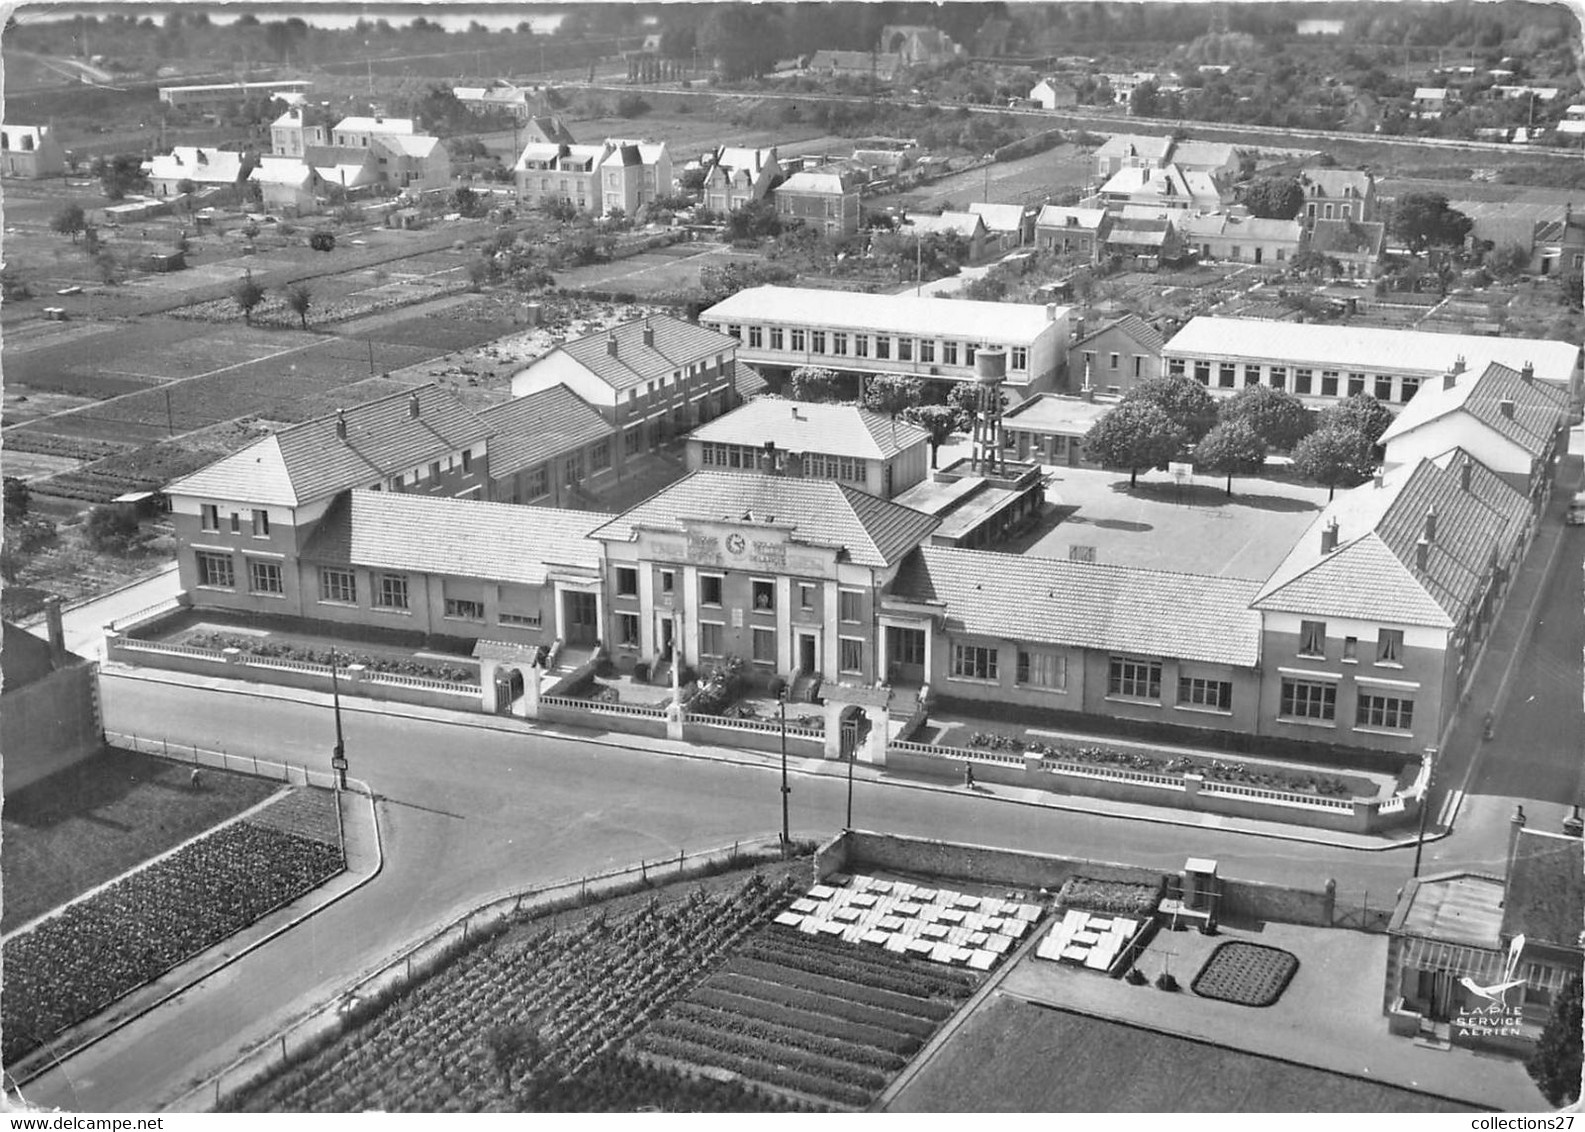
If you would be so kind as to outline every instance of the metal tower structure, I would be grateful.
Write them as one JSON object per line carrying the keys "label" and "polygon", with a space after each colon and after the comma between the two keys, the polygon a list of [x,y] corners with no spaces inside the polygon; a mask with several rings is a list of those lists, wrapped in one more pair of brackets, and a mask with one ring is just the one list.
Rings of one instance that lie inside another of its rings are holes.
{"label": "metal tower structure", "polygon": [[1000,475],[1005,469],[1005,454],[1003,440],[1002,384],[1006,376],[1007,355],[1004,349],[980,349],[975,358],[977,401],[972,433],[971,470],[979,474]]}

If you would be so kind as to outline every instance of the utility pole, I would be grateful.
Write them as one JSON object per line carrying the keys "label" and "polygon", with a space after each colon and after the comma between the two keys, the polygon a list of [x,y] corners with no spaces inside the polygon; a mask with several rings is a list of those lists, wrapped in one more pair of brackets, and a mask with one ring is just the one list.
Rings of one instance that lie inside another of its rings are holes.
{"label": "utility pole", "polygon": [[1435,762],[1438,751],[1437,747],[1433,746],[1424,749],[1427,763],[1425,789],[1422,796],[1413,872],[1413,877],[1419,877],[1423,849],[1430,805],[1431,789],[1435,771]]}
{"label": "utility pole", "polygon": [[782,815],[781,845],[784,858],[791,853],[789,814],[789,801],[790,787],[788,783],[787,754],[786,707],[787,694],[784,688],[779,694],[780,732]]}
{"label": "utility pole", "polygon": [[331,667],[333,698],[333,705],[336,739],[331,762],[335,778],[335,787],[338,791],[346,789],[346,777],[347,763],[339,702],[339,685],[336,653],[332,646],[331,655]]}
{"label": "utility pole", "polygon": [[372,338],[366,340],[368,349],[369,361],[369,371],[372,376],[376,372]]}

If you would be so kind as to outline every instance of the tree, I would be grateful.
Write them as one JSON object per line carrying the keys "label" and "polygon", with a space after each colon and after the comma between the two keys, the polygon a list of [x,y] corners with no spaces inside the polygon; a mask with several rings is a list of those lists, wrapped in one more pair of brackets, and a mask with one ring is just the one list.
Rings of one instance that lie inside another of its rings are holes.
{"label": "tree", "polygon": [[747,203],[730,213],[727,219],[727,234],[730,240],[760,239],[780,235],[783,227],[780,216],[776,212],[774,201],[767,199]]}
{"label": "tree", "polygon": [[[958,431],[970,431],[979,412],[979,397],[980,387],[976,381],[954,383],[948,393],[946,405],[955,413]],[[1004,411],[1007,406],[1007,396],[1005,392],[1000,392],[1001,407]]]}
{"label": "tree", "polygon": [[4,523],[8,525],[19,523],[29,512],[31,495],[28,483],[19,477],[7,476],[3,478]]}
{"label": "tree", "polygon": [[524,1064],[531,1072],[544,1056],[540,1028],[536,1023],[509,1025],[496,1025],[486,1032],[485,1039],[495,1067],[501,1078],[503,1090],[510,1090],[512,1070],[520,1064]]}
{"label": "tree", "polygon": [[806,366],[794,369],[790,376],[788,387],[788,395],[796,400],[815,401],[833,400],[837,395],[839,378],[835,371],[821,367]]}
{"label": "tree", "polygon": [[87,227],[86,218],[83,208],[73,201],[61,207],[51,220],[51,229],[57,233],[69,235],[73,244],[76,244],[79,236]]}
{"label": "tree", "polygon": [[1159,405],[1150,402],[1134,401],[1121,403],[1097,422],[1086,437],[1086,449],[1089,455],[1105,467],[1123,469],[1130,471],[1130,487],[1136,487],[1138,470],[1164,466],[1178,455],[1185,445],[1186,433]]}
{"label": "tree", "polygon": [[1392,421],[1394,416],[1379,400],[1369,393],[1362,391],[1323,410],[1317,421],[1317,429],[1338,426],[1351,428],[1361,433],[1372,446],[1376,445]]}
{"label": "tree", "polygon": [[1160,112],[1161,96],[1157,84],[1150,79],[1137,85],[1130,95],[1128,104],[1130,115],[1136,117],[1154,117]]}
{"label": "tree", "polygon": [[1530,254],[1522,245],[1514,240],[1493,246],[1486,251],[1482,260],[1483,266],[1495,277],[1506,280],[1512,279],[1525,272],[1530,266]]}
{"label": "tree", "polygon": [[946,405],[924,405],[903,410],[899,417],[928,431],[931,454],[931,468],[936,468],[939,447],[950,439],[956,427],[956,413]]}
{"label": "tree", "polygon": [[619,96],[615,107],[617,116],[623,118],[636,118],[648,113],[651,108],[649,103],[636,93],[628,92]]}
{"label": "tree", "polygon": [[251,313],[263,300],[265,296],[264,288],[255,281],[249,271],[233,287],[231,293],[232,299],[244,315],[245,324],[251,325]]}
{"label": "tree", "polygon": [[1221,421],[1247,420],[1258,435],[1271,449],[1289,451],[1314,428],[1314,419],[1297,396],[1262,384],[1246,387],[1220,405]]}
{"label": "tree", "polygon": [[1231,496],[1233,475],[1253,475],[1263,469],[1267,446],[1247,420],[1237,419],[1216,424],[1194,448],[1194,462],[1197,469],[1210,474],[1221,474],[1227,477],[1226,494]]}
{"label": "tree", "polygon": [[1255,217],[1289,220],[1297,216],[1303,206],[1303,187],[1296,177],[1262,177],[1251,182],[1244,190],[1243,202]]}
{"label": "tree", "polygon": [[100,552],[123,554],[133,549],[139,534],[138,522],[130,510],[119,506],[102,504],[92,508],[84,525],[84,535],[90,547]]}
{"label": "tree", "polygon": [[178,192],[183,196],[186,206],[190,211],[192,203],[191,197],[197,192],[197,186],[195,182],[190,179],[183,178],[179,180],[176,187]]}
{"label": "tree", "polygon": [[924,383],[922,379],[890,374],[876,374],[865,382],[862,403],[864,407],[874,411],[894,416],[910,408],[920,405],[924,392]]}
{"label": "tree", "polygon": [[1375,467],[1371,444],[1359,430],[1345,425],[1334,424],[1316,430],[1299,442],[1293,450],[1292,465],[1295,474],[1308,481],[1329,488],[1329,502],[1338,487],[1352,487],[1364,483],[1373,476]]}
{"label": "tree", "polygon": [[307,329],[307,315],[312,303],[311,291],[306,283],[300,281],[291,284],[284,289],[282,293],[288,308],[299,316],[302,328]]}
{"label": "tree", "polygon": [[706,171],[702,167],[691,169],[686,169],[678,176],[678,187],[684,193],[691,194],[700,192],[704,185],[706,177]]}
{"label": "tree", "polygon": [[452,207],[465,218],[475,218],[482,215],[486,210],[486,204],[477,192],[467,185],[463,185],[454,190],[451,200]]}
{"label": "tree", "polygon": [[715,60],[723,78],[730,81],[758,76],[771,68],[780,54],[781,41],[778,16],[766,5],[711,5],[698,33],[698,47],[702,55]]}
{"label": "tree", "polygon": [[1534,1052],[1526,1064],[1526,1069],[1550,1104],[1560,1106],[1574,1103],[1580,1096],[1582,1056],[1582,977],[1577,974],[1571,977],[1558,997]]}
{"label": "tree", "polygon": [[1415,253],[1423,252],[1429,247],[1456,247],[1462,244],[1474,225],[1470,217],[1449,207],[1446,195],[1432,192],[1411,192],[1400,196],[1392,207],[1389,229],[1397,239]]}
{"label": "tree", "polygon": [[317,230],[310,235],[309,246],[314,250],[327,253],[334,249],[336,241],[335,234],[327,230]]}
{"label": "tree", "polygon": [[112,157],[97,156],[90,167],[90,175],[99,179],[106,196],[113,201],[123,199],[127,193],[148,187],[148,178],[142,167],[142,157],[131,154],[123,154]]}
{"label": "tree", "polygon": [[1155,404],[1164,410],[1172,421],[1184,429],[1189,444],[1198,443],[1217,424],[1218,412],[1216,400],[1201,383],[1185,375],[1152,377],[1131,388],[1124,397],[1124,402],[1139,402]]}

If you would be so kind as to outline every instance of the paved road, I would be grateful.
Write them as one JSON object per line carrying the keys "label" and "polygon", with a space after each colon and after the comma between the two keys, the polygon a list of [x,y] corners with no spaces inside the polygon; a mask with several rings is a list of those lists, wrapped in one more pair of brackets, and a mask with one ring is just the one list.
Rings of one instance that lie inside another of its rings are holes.
{"label": "paved road", "polygon": [[[161,573],[63,611],[63,625],[66,647],[77,655],[103,661],[105,653],[103,631],[106,624],[129,616],[179,595],[181,590],[174,560]],[[24,626],[40,638],[48,637],[43,615],[39,614],[26,620]]]}

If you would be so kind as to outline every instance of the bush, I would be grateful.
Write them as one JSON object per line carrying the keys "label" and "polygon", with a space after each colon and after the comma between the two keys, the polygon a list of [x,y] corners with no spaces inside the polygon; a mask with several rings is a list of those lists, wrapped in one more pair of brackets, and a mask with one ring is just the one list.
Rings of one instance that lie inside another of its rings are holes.
{"label": "bush", "polygon": [[1164,971],[1157,978],[1155,984],[1158,989],[1169,992],[1177,992],[1180,988],[1176,978],[1168,972]]}
{"label": "bush", "polygon": [[1129,984],[1137,986],[1145,985],[1148,981],[1148,977],[1137,967],[1133,967],[1128,972],[1125,978]]}
{"label": "bush", "polygon": [[140,531],[136,518],[130,511],[114,505],[98,505],[90,511],[85,527],[85,536],[90,546],[95,550],[107,553],[125,554],[132,549],[138,540]]}

